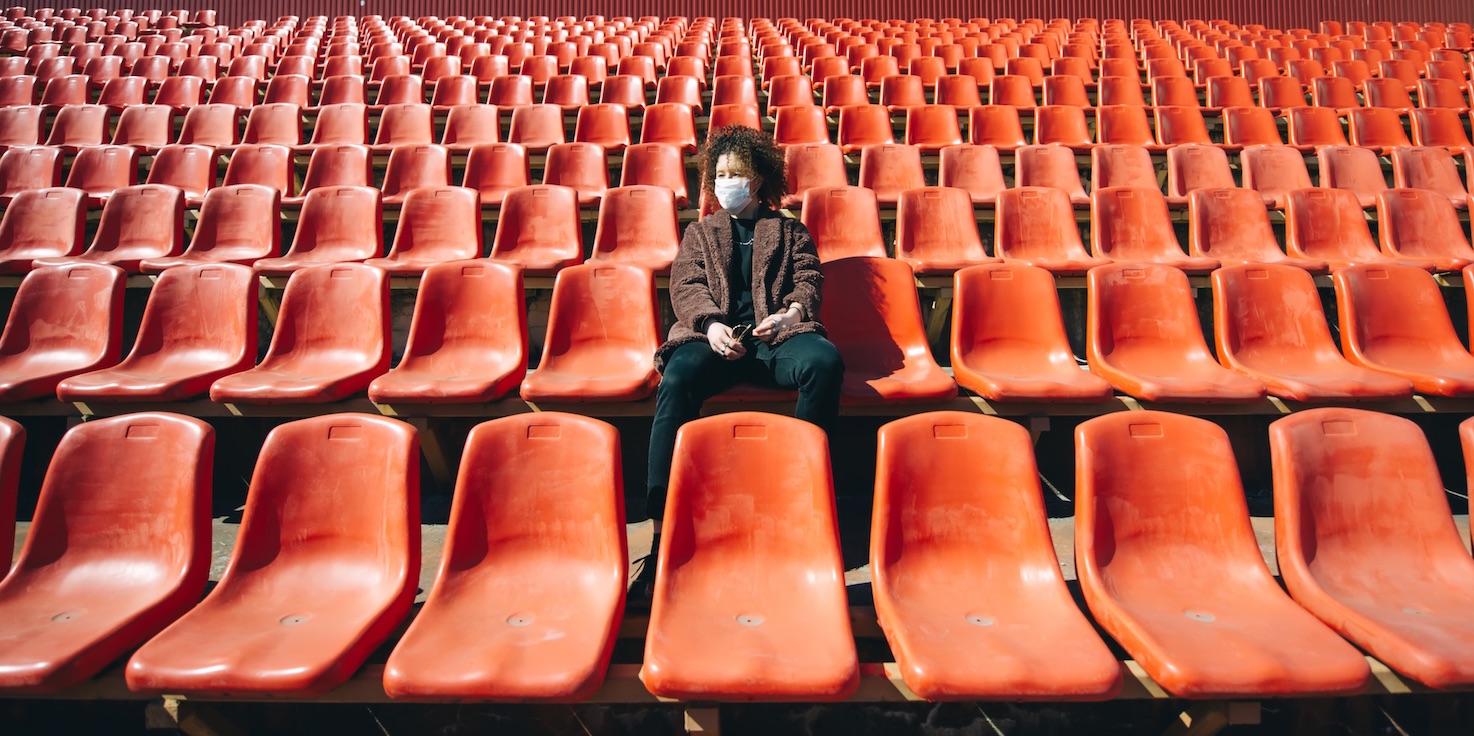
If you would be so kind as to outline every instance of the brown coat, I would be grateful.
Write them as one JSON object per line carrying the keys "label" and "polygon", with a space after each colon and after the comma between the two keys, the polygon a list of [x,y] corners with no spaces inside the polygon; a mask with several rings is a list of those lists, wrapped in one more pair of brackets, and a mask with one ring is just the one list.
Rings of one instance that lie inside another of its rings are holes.
{"label": "brown coat", "polygon": [[[740,286],[730,278],[736,255],[731,218],[725,211],[720,210],[687,227],[671,271],[669,291],[677,322],[670,329],[667,341],[655,353],[655,367],[662,372],[667,358],[681,345],[708,340],[700,326],[711,318],[733,327]],[[793,335],[804,333],[826,334],[818,319],[823,278],[813,237],[800,221],[769,211],[754,224],[752,280],[753,308],[758,325],[769,315],[795,302],[801,306],[806,320],[779,331],[770,344],[777,345]]]}

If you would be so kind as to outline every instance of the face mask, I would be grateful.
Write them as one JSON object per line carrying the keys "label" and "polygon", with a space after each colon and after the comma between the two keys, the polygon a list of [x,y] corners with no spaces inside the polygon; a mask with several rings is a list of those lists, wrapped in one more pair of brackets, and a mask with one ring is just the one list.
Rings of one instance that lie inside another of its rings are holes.
{"label": "face mask", "polygon": [[714,185],[715,194],[719,203],[724,210],[732,214],[739,212],[751,202],[751,195],[750,190],[751,180],[746,178],[721,178],[715,180]]}

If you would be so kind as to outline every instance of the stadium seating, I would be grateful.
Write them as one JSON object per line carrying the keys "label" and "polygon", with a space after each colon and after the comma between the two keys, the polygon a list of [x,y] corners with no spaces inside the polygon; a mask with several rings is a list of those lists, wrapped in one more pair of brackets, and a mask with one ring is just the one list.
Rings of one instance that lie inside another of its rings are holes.
{"label": "stadium seating", "polygon": [[1404,258],[1393,258],[1378,250],[1356,198],[1351,192],[1342,189],[1313,188],[1293,191],[1287,195],[1286,218],[1286,251],[1292,257],[1326,261],[1333,271],[1355,265],[1370,264],[1396,264],[1420,266],[1431,270],[1432,263]]}
{"label": "stadium seating", "polygon": [[1191,192],[1188,198],[1189,210],[1188,228],[1189,236],[1188,252],[1191,256],[1217,259],[1222,265],[1251,264],[1279,264],[1297,267],[1312,273],[1323,274],[1330,268],[1325,262],[1304,258],[1289,258],[1279,249],[1271,222],[1261,199],[1250,189],[1223,188],[1219,189],[1201,189]]}
{"label": "stadium seating", "polygon": [[1166,200],[1158,190],[1117,187],[1098,188],[1091,195],[1092,251],[1096,256],[1119,262],[1153,263],[1179,268],[1189,273],[1205,273],[1217,267],[1219,262],[1214,258],[1186,256],[1178,242],[1170,222]]}
{"label": "stadium seating", "polygon": [[632,263],[593,262],[562,268],[555,283],[548,320],[548,332],[538,369],[522,381],[521,398],[530,402],[571,402],[637,400],[650,396],[660,379],[650,358],[659,344],[660,326],[653,272]]}
{"label": "stadium seating", "polygon": [[[1427,272],[1415,266],[1392,264],[1361,264],[1340,269],[1333,274],[1342,351],[1350,362],[1409,380],[1419,394],[1437,396],[1474,396],[1474,359],[1458,339],[1436,283]],[[1408,319],[1408,315],[1418,315],[1418,319]]]}
{"label": "stadium seating", "polygon": [[802,221],[811,233],[821,262],[859,256],[884,258],[886,254],[879,218],[879,210],[874,191],[860,187],[810,187],[802,193]]}
{"label": "stadium seating", "polygon": [[841,390],[841,403],[858,404],[943,402],[956,396],[956,384],[934,361],[928,345],[914,289],[914,275],[908,263],[881,257],[853,257],[822,263],[826,286],[820,319],[845,362],[844,383]]}
{"label": "stadium seating", "polygon": [[16,274],[30,271],[36,259],[72,257],[79,254],[84,246],[86,209],[83,191],[75,189],[46,187],[22,190],[11,199],[0,222],[0,273]]}
{"label": "stadium seating", "polygon": [[310,266],[364,260],[379,256],[383,250],[381,191],[364,186],[319,186],[306,193],[292,244],[284,256],[258,259],[253,266],[258,273],[276,275],[288,274]]}
{"label": "stadium seating", "polygon": [[501,202],[501,212],[490,254],[491,258],[520,266],[529,275],[553,275],[561,269],[580,263],[583,257],[582,239],[578,209],[578,193],[570,187],[542,185],[520,187],[507,191]]}

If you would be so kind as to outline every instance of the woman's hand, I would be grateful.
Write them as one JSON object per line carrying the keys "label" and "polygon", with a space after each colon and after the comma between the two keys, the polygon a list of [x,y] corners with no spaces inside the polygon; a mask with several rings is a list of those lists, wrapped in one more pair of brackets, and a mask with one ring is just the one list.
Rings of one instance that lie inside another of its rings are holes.
{"label": "woman's hand", "polygon": [[764,320],[758,327],[754,329],[752,334],[767,343],[782,330],[786,328],[797,324],[801,321],[800,310],[795,306],[791,306],[786,309],[771,315]]}
{"label": "woman's hand", "polygon": [[708,326],[707,335],[709,345],[714,352],[728,360],[738,360],[746,354],[746,347],[739,341],[733,339],[731,328],[724,324],[714,321]]}

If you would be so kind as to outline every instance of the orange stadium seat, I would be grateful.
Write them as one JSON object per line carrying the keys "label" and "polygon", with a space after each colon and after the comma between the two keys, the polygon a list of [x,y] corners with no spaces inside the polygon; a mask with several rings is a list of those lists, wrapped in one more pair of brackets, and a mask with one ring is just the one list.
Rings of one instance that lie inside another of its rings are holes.
{"label": "orange stadium seat", "polygon": [[139,273],[140,261],[144,259],[177,256],[183,248],[183,229],[185,202],[183,191],[174,187],[150,184],[124,187],[117,190],[108,200],[103,209],[96,233],[88,249],[78,255],[62,258],[42,258],[35,261],[36,265],[66,265],[85,262],[100,263],[118,266],[130,274]]}
{"label": "orange stadium seat", "polygon": [[23,192],[36,189],[58,187],[62,184],[62,167],[63,157],[60,149],[40,146],[26,146],[7,149],[0,157],[0,203],[6,203]]}
{"label": "orange stadium seat", "polygon": [[498,109],[493,105],[468,104],[451,107],[447,113],[442,136],[441,144],[453,152],[465,152],[475,145],[495,143],[499,141]]}
{"label": "orange stadium seat", "polygon": [[1223,265],[1248,264],[1278,264],[1297,267],[1316,274],[1325,274],[1329,267],[1324,261],[1288,257],[1280,249],[1263,201],[1250,190],[1235,188],[1207,188],[1191,192],[1188,198],[1189,256],[1218,259]]}
{"label": "orange stadium seat", "polygon": [[204,395],[216,379],[253,367],[257,346],[256,280],[250,268],[225,262],[171,267],[162,273],[153,286],[130,354],[115,366],[65,379],[57,386],[57,394],[63,401],[92,402],[180,401]]}
{"label": "orange stadium seat", "polygon": [[[89,207],[104,205],[117,190],[137,184],[138,154],[136,149],[126,146],[94,145],[77,150],[66,178],[66,187],[84,190]],[[27,161],[28,167],[35,166],[40,162]]]}
{"label": "orange stadium seat", "polygon": [[994,203],[1006,186],[998,151],[991,146],[982,146],[969,144],[944,147],[940,152],[938,172],[938,181],[941,186],[960,188],[967,192],[974,205],[982,204],[989,205]]}
{"label": "orange stadium seat", "polygon": [[[82,683],[174,621],[196,602],[207,584],[211,553],[211,482],[215,433],[204,421],[174,414],[141,413],[89,421],[67,431],[52,456],[26,541],[10,575],[0,585],[0,610],[8,623],[0,637],[0,687],[12,693],[51,693]],[[18,465],[17,446],[25,434],[6,421],[6,462]]]}
{"label": "orange stadium seat", "polygon": [[1082,206],[1090,203],[1090,196],[1085,193],[1074,158],[1074,154],[1069,148],[1058,145],[1034,145],[1020,147],[1015,154],[1015,187],[1046,187],[1060,190],[1066,194],[1073,205]]}
{"label": "orange stadium seat", "polygon": [[1431,262],[1434,271],[1460,271],[1474,263],[1474,254],[1452,202],[1435,191],[1399,188],[1382,192],[1377,199],[1378,240],[1382,251],[1391,257]]}
{"label": "orange stadium seat", "polygon": [[1395,187],[1421,189],[1436,192],[1449,199],[1456,209],[1468,209],[1469,194],[1458,171],[1452,154],[1447,149],[1436,147],[1400,147],[1392,150],[1391,156]]}
{"label": "orange stadium seat", "polygon": [[479,258],[482,250],[481,219],[478,194],[475,190],[440,185],[410,189],[403,197],[395,236],[389,252],[384,258],[368,258],[365,263],[385,270],[394,275],[407,276],[418,275],[431,265],[442,262]]}
{"label": "orange stadium seat", "polygon": [[187,206],[193,208],[199,206],[207,192],[217,185],[218,161],[216,151],[206,146],[183,144],[172,144],[163,146],[156,151],[145,184],[172,186],[183,191]]}
{"label": "orange stadium seat", "polygon": [[1120,262],[1152,263],[1175,267],[1191,273],[1205,273],[1218,267],[1217,259],[1185,255],[1177,240],[1169,217],[1166,200],[1159,190],[1121,187],[1108,187],[1094,190],[1091,199],[1091,251],[1097,256]]}
{"label": "orange stadium seat", "polygon": [[1431,270],[1433,263],[1412,259],[1391,257],[1379,251],[1355,196],[1349,191],[1339,189],[1314,188],[1291,191],[1288,195],[1286,210],[1286,252],[1292,257],[1326,261],[1333,271],[1357,264],[1397,264],[1418,266]]}
{"label": "orange stadium seat", "polygon": [[281,257],[263,258],[255,262],[254,266],[258,274],[282,275],[314,265],[364,260],[377,257],[383,252],[381,192],[370,187],[356,186],[321,186],[308,191],[303,203],[291,247]]}
{"label": "orange stadium seat", "polygon": [[1005,261],[1039,267],[1055,273],[1077,274],[1099,265],[1110,263],[1109,259],[1094,257],[1085,251],[1073,216],[1070,199],[1063,190],[1041,187],[1021,186],[1000,192],[997,201],[994,242],[995,254]]}
{"label": "orange stadium seat", "polygon": [[1320,175],[1320,186],[1351,191],[1362,208],[1370,208],[1375,206],[1377,195],[1389,188],[1376,153],[1367,149],[1351,146],[1331,146],[1320,149],[1317,153]]}
{"label": "orange stadium seat", "polygon": [[[1094,619],[1124,647],[1148,675],[1174,696],[1207,698],[1274,695],[1349,694],[1361,691],[1371,677],[1365,657],[1288,598],[1271,576],[1257,547],[1228,434],[1208,420],[1162,412],[1127,412],[1092,418],[1076,428],[1076,512],[1075,543],[1081,586]],[[1231,632],[1241,656],[1226,661],[1214,646],[1204,646],[1216,631]],[[1186,483],[1199,490],[1188,499],[1180,493]],[[1186,453],[1196,459],[1191,463],[1172,462]]]}
{"label": "orange stadium seat", "polygon": [[623,186],[607,190],[601,203],[590,260],[610,262],[630,262],[660,274],[667,274],[678,251],[681,239],[674,193],[661,186]]}
{"label": "orange stadium seat", "polygon": [[651,395],[660,379],[650,358],[660,343],[660,322],[654,276],[650,270],[631,263],[592,262],[567,267],[558,272],[548,319],[547,337],[538,369],[522,381],[521,397],[528,402],[578,402],[639,400]]}
{"label": "orange stadium seat", "polygon": [[[233,146],[239,142],[239,127],[240,111],[235,107],[230,105],[208,104],[200,104],[189,108],[175,141],[182,144],[195,144],[219,147]],[[320,113],[319,124],[323,121]]]}
{"label": "orange stadium seat", "polygon": [[0,401],[20,401],[52,395],[58,382],[70,376],[116,364],[122,347],[123,271],[117,267],[93,263],[76,263],[46,267],[40,265],[25,276],[16,292],[0,342]]}
{"label": "orange stadium seat", "polygon": [[1474,681],[1468,653],[1473,629],[1461,612],[1469,609],[1474,568],[1452,519],[1434,456],[1421,429],[1409,419],[1355,409],[1329,408],[1295,414],[1275,421],[1269,429],[1274,479],[1275,551],[1284,581],[1293,599],[1333,629],[1393,669],[1431,688],[1450,688]]}
{"label": "orange stadium seat", "polygon": [[37,146],[42,139],[43,121],[43,109],[38,106],[14,106],[10,107],[0,107],[0,147],[7,148],[19,146]]}
{"label": "orange stadium seat", "polygon": [[560,186],[537,185],[521,187],[507,191],[501,203],[501,210],[490,254],[491,258],[520,266],[530,275],[553,275],[560,269],[580,263],[583,259],[581,227],[578,211],[578,194],[574,189]]}
{"label": "orange stadium seat", "polygon": [[941,370],[931,355],[915,292],[914,273],[907,263],[883,257],[861,257],[827,261],[821,266],[827,284],[820,319],[828,327],[828,336],[844,358],[846,369],[840,398],[847,404],[921,403],[945,401],[955,397],[957,388],[951,377]]}
{"label": "orange stadium seat", "polygon": [[1013,263],[972,266],[955,273],[952,318],[951,362],[956,383],[991,401],[1097,402],[1113,396],[1112,387],[1099,377],[1080,369],[1069,346],[1052,274],[1044,269]]}
{"label": "orange stadium seat", "polygon": [[496,400],[517,389],[526,374],[527,357],[526,318],[521,272],[517,267],[480,259],[442,262],[424,268],[403,358],[393,370],[374,379],[368,389],[369,398],[381,404],[477,403]]}
{"label": "orange stadium seat", "polygon": [[878,144],[864,147],[861,153],[859,176],[859,186],[873,190],[878,204],[894,207],[903,191],[925,186],[925,177],[922,165],[921,150],[915,146],[900,144]]}
{"label": "orange stadium seat", "polygon": [[420,103],[387,105],[381,109],[379,120],[372,147],[375,152],[389,152],[398,147],[410,145],[426,145],[434,142],[433,130],[434,126],[432,108],[428,105]]}
{"label": "orange stadium seat", "polygon": [[[579,700],[592,694],[602,684],[622,620],[628,571],[619,436],[612,426],[592,418],[545,411],[489,421],[472,429],[463,452],[442,565],[427,601],[391,655],[384,671],[384,691],[395,699]],[[530,534],[520,520],[535,517],[549,522]]]}
{"label": "orange stadium seat", "polygon": [[110,142],[114,145],[127,145],[136,147],[145,152],[151,152],[170,143],[173,136],[174,109],[161,105],[146,105],[140,103],[123,108],[117,119],[117,123]]}
{"label": "orange stadium seat", "polygon": [[879,209],[875,194],[872,190],[860,187],[839,186],[827,187],[816,186],[804,190],[802,197],[802,221],[812,234],[820,261],[828,261],[859,256],[885,258],[886,250],[879,219]]}
{"label": "orange stadium seat", "polygon": [[500,206],[508,193],[512,190],[530,185],[530,165],[526,149],[521,145],[513,143],[485,143],[473,145],[469,150],[463,174],[462,186],[478,190],[482,206]]}
{"label": "orange stadium seat", "polygon": [[1124,186],[1153,189],[1159,188],[1156,169],[1149,152],[1144,147],[1125,145],[1102,145],[1093,147],[1091,154],[1091,183],[1093,189]]}
{"label": "orange stadium seat", "polygon": [[[738,411],[699,419],[685,424],[677,436],[649,627],[640,679],[657,696],[707,700],[840,700],[857,690],[859,666],[849,620],[826,436],[818,427],[794,418]],[[783,469],[764,484],[749,483],[717,468],[750,466],[754,463]],[[717,544],[721,538],[741,543]]]}
{"label": "orange stadium seat", "polygon": [[1432,276],[1422,269],[1393,263],[1353,265],[1333,273],[1343,355],[1351,362],[1408,380],[1421,395],[1463,397],[1474,395],[1474,358],[1463,346],[1454,329],[1439,288]]}
{"label": "orange stadium seat", "polygon": [[19,192],[7,205],[0,223],[0,273],[16,274],[30,271],[34,260],[48,258],[63,258],[78,255],[85,245],[86,206],[81,190],[62,188],[39,188]]}
{"label": "orange stadium seat", "polygon": [[292,150],[286,146],[264,145],[246,145],[235,148],[231,154],[221,186],[225,187],[237,185],[252,184],[277,190],[283,198],[293,196],[296,190]]}
{"label": "orange stadium seat", "polygon": [[[1167,196],[1169,206],[1186,207],[1189,193],[1201,189],[1235,188],[1235,180],[1225,151],[1220,147],[1208,144],[1185,144],[1171,147],[1167,151]],[[1273,200],[1266,197],[1266,204]],[[1153,189],[1158,187],[1152,186],[1146,188]]]}
{"label": "orange stadium seat", "polygon": [[[270,431],[256,463],[235,549],[220,581],[203,602],[141,648],[129,659],[126,676],[129,688],[137,692],[222,693],[311,696],[327,692],[347,680],[408,614],[415,595],[420,562],[418,443],[414,427],[394,419],[360,414],[337,414],[293,421]],[[268,633],[277,645],[266,647],[249,644]],[[333,268],[373,270],[360,265]]]}
{"label": "orange stadium seat", "polygon": [[982,244],[968,191],[959,188],[917,186],[900,192],[896,216],[895,258],[909,264],[917,274],[951,273],[967,266],[998,261],[986,254]]}
{"label": "orange stadium seat", "polygon": [[450,183],[450,158],[448,150],[441,146],[429,144],[396,146],[390,153],[383,181],[379,188],[383,195],[383,205],[397,207],[402,204],[409,193],[419,189],[446,188]]}
{"label": "orange stadium seat", "polygon": [[658,186],[670,189],[675,197],[677,207],[684,208],[689,205],[684,158],[680,148],[665,144],[634,144],[625,150],[620,186]]}

